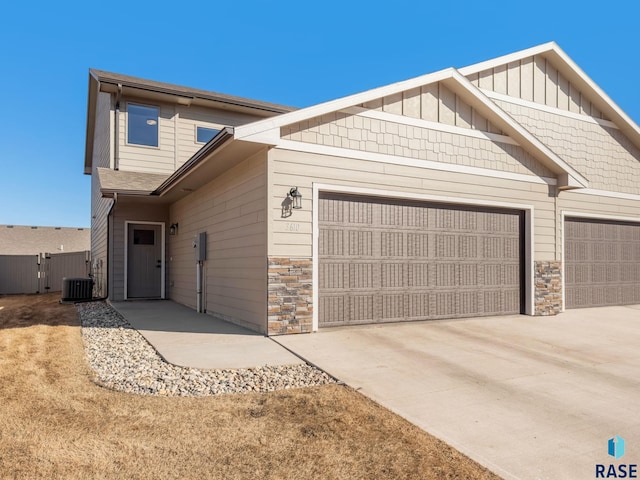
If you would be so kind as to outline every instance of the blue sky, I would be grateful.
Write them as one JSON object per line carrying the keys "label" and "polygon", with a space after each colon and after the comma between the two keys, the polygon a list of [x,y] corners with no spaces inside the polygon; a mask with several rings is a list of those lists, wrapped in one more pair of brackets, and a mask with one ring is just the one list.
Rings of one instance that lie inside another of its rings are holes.
{"label": "blue sky", "polygon": [[273,102],[303,107],[452,66],[460,67],[553,40],[634,120],[640,123],[639,54],[640,49],[639,4],[634,1],[454,1],[334,1],[313,2],[287,1],[184,2],[135,1],[110,3],[54,1],[12,2],[4,5],[0,20],[0,90],[3,96],[3,113],[0,117],[0,224],[74,226],[90,226],[90,177],[82,175],[89,67]]}

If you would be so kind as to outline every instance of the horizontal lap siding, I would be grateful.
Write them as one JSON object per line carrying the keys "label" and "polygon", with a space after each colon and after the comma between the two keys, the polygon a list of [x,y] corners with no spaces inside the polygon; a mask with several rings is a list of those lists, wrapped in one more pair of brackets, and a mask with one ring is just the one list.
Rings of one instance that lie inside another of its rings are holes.
{"label": "horizontal lap siding", "polygon": [[[269,255],[279,257],[312,257],[312,186],[314,182],[380,190],[461,198],[476,201],[489,201],[534,205],[534,260],[545,260],[556,259],[554,208],[554,200],[547,185],[440,171],[397,165],[273,149],[269,154],[269,182],[272,187],[269,203]],[[303,209],[294,211],[290,217],[283,217],[282,204],[291,186],[298,186],[303,196]]]}
{"label": "horizontal lap siding", "polygon": [[[120,301],[124,299],[125,289],[124,273],[126,268],[125,261],[125,246],[126,242],[125,233],[125,222],[164,222],[166,230],[168,227],[168,207],[164,205],[146,204],[129,204],[122,202],[118,202],[113,209],[113,218],[110,236],[113,247],[111,260],[113,272],[112,281],[109,287],[110,291],[110,298],[115,301]],[[166,258],[165,259],[165,265],[167,265]],[[167,234],[165,230],[165,239]]]}
{"label": "horizontal lap siding", "polygon": [[235,126],[245,124],[262,118],[260,117],[237,112],[204,108],[196,106],[176,106],[177,130],[177,139],[176,168],[178,168],[200,149],[205,145],[196,141],[196,126],[220,130],[226,126]]}
{"label": "horizontal lap siding", "polygon": [[108,222],[107,215],[113,200],[101,198],[100,187],[96,170],[99,167],[110,167],[111,159],[112,118],[111,95],[106,93],[99,93],[96,114],[96,123],[94,137],[94,150],[92,162],[91,217],[91,247],[92,271],[95,281],[94,294],[101,297],[107,295],[107,273],[108,269],[107,260],[107,229]]}
{"label": "horizontal lap siding", "polygon": [[[175,171],[175,125],[174,118],[175,110],[173,105],[148,103],[148,101],[140,101],[133,99],[126,99],[121,102],[121,110],[119,114],[119,156],[118,161],[120,170],[164,174],[169,174]],[[158,148],[131,144],[127,144],[127,117],[126,110],[129,103],[159,107]]]}
{"label": "horizontal lap siding", "polygon": [[190,195],[172,205],[170,211],[171,223],[179,223],[178,235],[169,237],[170,265],[170,297],[176,301],[194,308],[196,300],[196,278],[195,257],[192,245],[193,237],[200,232],[207,232],[207,259],[205,263],[206,289],[206,313],[220,315],[230,320],[262,332],[266,332],[266,298],[267,276],[266,243],[266,174],[265,155],[264,151],[244,161]]}

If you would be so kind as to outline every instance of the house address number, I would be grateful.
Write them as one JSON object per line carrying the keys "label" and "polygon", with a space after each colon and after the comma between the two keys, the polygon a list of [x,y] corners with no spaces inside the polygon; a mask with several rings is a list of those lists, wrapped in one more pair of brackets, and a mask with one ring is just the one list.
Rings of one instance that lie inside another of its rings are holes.
{"label": "house address number", "polygon": [[300,224],[298,223],[287,223],[286,226],[285,230],[291,232],[299,232],[300,230]]}

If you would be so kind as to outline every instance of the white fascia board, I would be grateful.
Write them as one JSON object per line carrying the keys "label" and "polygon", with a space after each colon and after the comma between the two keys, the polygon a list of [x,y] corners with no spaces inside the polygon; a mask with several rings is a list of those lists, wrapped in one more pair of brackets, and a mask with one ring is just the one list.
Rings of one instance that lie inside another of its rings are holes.
{"label": "white fascia board", "polygon": [[452,76],[455,71],[452,67],[440,71],[381,87],[323,103],[241,126],[235,128],[235,139],[250,140],[249,137],[269,130],[279,129],[281,127],[361,104],[370,101],[424,85],[441,81]]}
{"label": "white fascia board", "polygon": [[[479,110],[500,127],[506,130],[509,135],[520,144],[523,148],[531,150],[538,155],[541,155],[562,171],[574,178],[578,183],[577,187],[588,188],[588,180],[564,161],[514,119],[492,101],[476,87],[465,77],[456,71],[452,76],[451,81],[456,83],[458,87],[457,92],[461,89],[466,92],[468,98],[473,98],[467,103],[475,104],[476,108],[479,102],[482,108]],[[498,122],[494,120],[497,116]],[[486,115],[488,111],[490,114]]]}
{"label": "white fascia board", "polygon": [[636,201],[640,201],[640,194],[634,194],[618,192],[604,190],[594,189],[581,189],[571,193],[577,193],[589,195],[598,196],[628,200]]}

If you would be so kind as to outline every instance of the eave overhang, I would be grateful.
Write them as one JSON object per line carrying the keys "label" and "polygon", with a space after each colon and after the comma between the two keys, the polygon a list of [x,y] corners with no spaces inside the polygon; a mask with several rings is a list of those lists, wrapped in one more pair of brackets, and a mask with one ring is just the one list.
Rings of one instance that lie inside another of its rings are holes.
{"label": "eave overhang", "polygon": [[85,148],[84,174],[91,174],[94,142],[97,102],[99,92],[115,94],[121,89],[120,95],[146,99],[153,101],[183,105],[187,106],[196,105],[212,108],[224,109],[247,113],[253,115],[268,117],[294,111],[294,107],[287,106],[229,95],[159,82],[104,71],[89,69],[89,78]]}
{"label": "eave overhang", "polygon": [[263,143],[268,145],[277,146],[280,138],[280,128],[336,111],[340,111],[390,95],[437,82],[441,82],[515,140],[521,146],[558,176],[558,189],[588,188],[588,180],[564,161],[484,94],[457,70],[452,67],[444,70],[353,95],[267,119],[236,127],[235,138],[240,140]]}
{"label": "eave overhang", "polygon": [[545,58],[573,85],[581,92],[587,96],[591,102],[633,142],[636,147],[640,148],[640,128],[591,78],[554,42],[549,42],[544,44],[465,67],[459,69],[459,73],[465,77],[513,62],[537,55]]}

